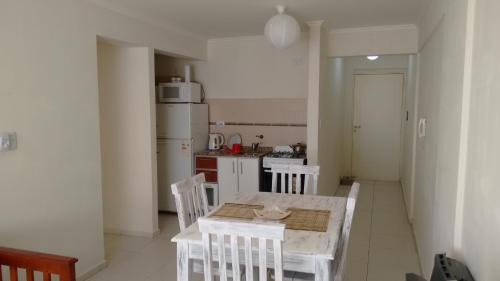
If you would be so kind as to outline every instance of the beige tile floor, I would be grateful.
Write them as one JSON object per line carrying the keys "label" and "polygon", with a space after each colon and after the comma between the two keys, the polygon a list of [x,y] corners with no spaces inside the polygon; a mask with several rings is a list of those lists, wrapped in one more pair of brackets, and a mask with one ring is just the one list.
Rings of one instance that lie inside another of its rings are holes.
{"label": "beige tile floor", "polygon": [[[360,181],[361,186],[350,236],[346,269],[346,281],[404,281],[406,272],[421,273],[411,226],[408,221],[400,184],[395,182]],[[347,193],[349,187],[340,187],[336,195],[343,196]]]}
{"label": "beige tile floor", "polygon": [[[404,274],[408,272],[420,272],[417,254],[410,224],[408,222],[399,183],[362,181],[352,229],[347,264],[346,281],[405,281]],[[177,217],[172,214],[161,214],[159,218],[161,233],[158,237],[151,239],[139,237],[105,234],[105,241],[106,258],[109,265],[89,280],[93,281],[176,281],[176,252],[175,245],[169,240],[179,231]],[[348,187],[340,187],[336,196],[344,196],[348,191]],[[202,280],[202,275],[194,274],[194,280]]]}
{"label": "beige tile floor", "polygon": [[[92,281],[176,281],[176,251],[175,244],[169,241],[173,236],[179,232],[179,228],[176,214],[166,214],[162,213],[159,217],[159,226],[161,231],[160,235],[152,239],[148,238],[109,234],[105,234],[105,250],[108,266],[90,279]],[[197,274],[193,276],[198,280],[202,280],[202,276]]]}

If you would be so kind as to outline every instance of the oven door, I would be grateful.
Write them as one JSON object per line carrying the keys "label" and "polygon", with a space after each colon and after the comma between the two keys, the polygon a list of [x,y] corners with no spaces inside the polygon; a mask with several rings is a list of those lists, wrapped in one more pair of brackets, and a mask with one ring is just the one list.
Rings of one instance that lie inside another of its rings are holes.
{"label": "oven door", "polygon": [[204,183],[205,190],[207,195],[208,206],[209,210],[211,210],[217,207],[218,207],[219,203],[218,192],[218,184],[214,183]]}
{"label": "oven door", "polygon": [[271,168],[263,168],[262,178],[262,182],[260,186],[260,191],[263,192],[271,192],[272,190],[272,175]]}

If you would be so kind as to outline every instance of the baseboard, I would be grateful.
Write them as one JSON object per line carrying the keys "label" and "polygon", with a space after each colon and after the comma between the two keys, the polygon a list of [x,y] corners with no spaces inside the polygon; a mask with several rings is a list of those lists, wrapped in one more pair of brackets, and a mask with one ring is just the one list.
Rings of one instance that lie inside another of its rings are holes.
{"label": "baseboard", "polygon": [[78,277],[75,279],[78,281],[83,281],[88,279],[92,277],[100,271],[107,267],[107,261],[105,260],[98,264],[97,266],[93,267],[89,270]]}
{"label": "baseboard", "polygon": [[154,233],[149,232],[137,231],[132,231],[120,229],[110,228],[104,228],[104,233],[109,234],[123,235],[134,236],[144,237],[149,238],[153,238],[157,236],[159,234],[160,230],[158,229],[153,232]]}

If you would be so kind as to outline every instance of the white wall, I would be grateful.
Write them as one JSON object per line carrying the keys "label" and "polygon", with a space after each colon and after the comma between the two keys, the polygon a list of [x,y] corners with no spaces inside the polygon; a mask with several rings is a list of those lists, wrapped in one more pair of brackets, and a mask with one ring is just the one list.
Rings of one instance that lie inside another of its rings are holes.
{"label": "white wall", "polygon": [[[500,24],[497,13],[500,3],[494,0],[454,1],[433,1],[421,25],[422,38],[419,67],[420,76],[418,100],[420,117],[425,115],[430,120],[428,136],[418,141],[415,189],[415,230],[418,248],[425,274],[430,275],[433,253],[444,252],[465,262],[477,281],[496,280],[500,278],[499,262],[500,246],[498,239],[500,232],[500,206],[497,201],[498,193],[497,182],[500,133],[498,108],[500,103],[497,93],[500,89],[498,65],[500,61],[500,36],[495,28]],[[431,152],[436,157],[428,157]],[[420,179],[430,179],[426,183]]]}
{"label": "white wall", "polygon": [[417,53],[418,31],[416,25],[394,25],[392,26],[379,26],[360,28],[355,28],[335,29],[330,32],[329,37],[328,55],[337,57],[346,56],[354,56],[375,54],[377,55],[410,54]]}
{"label": "white wall", "polygon": [[[318,194],[333,196],[337,189],[340,182],[339,165],[341,160],[340,156],[341,142],[339,139],[340,124],[336,122],[341,116],[342,98],[341,91],[343,83],[342,78],[343,59],[334,59],[333,66],[328,57],[328,43],[326,31],[320,29],[319,36],[319,54],[311,53],[309,54],[319,55],[319,104],[317,108],[318,112],[317,117],[309,114],[308,126],[314,127],[316,124],[318,129],[317,148],[317,154],[318,164],[321,168],[318,186]],[[310,68],[310,84],[313,78],[317,75],[315,68]],[[311,157],[308,154],[308,165],[310,162]],[[309,102],[313,101],[309,97]],[[314,88],[310,86],[310,90]]]}
{"label": "white wall", "polygon": [[170,78],[175,75],[176,76],[180,76],[184,78],[184,66],[187,64],[191,66],[191,81],[202,83],[206,87],[207,82],[208,84],[207,77],[207,62],[204,60],[199,60],[191,59],[187,58],[175,57],[158,53],[155,56],[155,73],[156,83],[170,82]]}
{"label": "white wall", "polygon": [[285,98],[307,98],[307,66],[308,34],[304,33],[297,43],[286,49],[282,50],[274,48],[265,36],[249,36],[214,39],[208,40],[206,61],[198,61],[162,55],[156,55],[157,62],[156,71],[159,76],[169,76],[173,74],[184,76],[184,64],[192,64],[192,79],[203,84],[207,95],[207,99],[262,99]]}
{"label": "white wall", "polygon": [[344,61],[344,128],[343,134],[344,138],[343,145],[343,151],[344,155],[343,168],[341,172],[341,176],[348,176],[352,175],[351,165],[352,159],[351,155],[352,147],[352,135],[354,100],[354,74],[367,73],[393,73],[397,72],[406,74],[406,70],[408,69],[408,55],[393,55],[389,56],[380,56],[378,60],[372,61],[368,60],[365,56],[347,57]]}
{"label": "white wall", "polygon": [[429,276],[432,269],[434,253],[447,252],[453,255],[454,245],[458,170],[459,166],[461,121],[466,28],[467,10],[467,1],[442,0],[431,1],[427,11],[420,24],[420,44],[418,111],[418,118],[428,118],[427,137],[418,140],[417,145],[415,179],[415,199],[414,226],[419,254],[424,273]]}
{"label": "white wall", "polygon": [[207,98],[211,99],[224,98],[247,98],[307,98],[307,65],[308,59],[307,54],[308,46],[306,33],[301,38],[296,44],[284,50],[280,50],[273,47],[264,36],[237,37],[233,38],[212,39],[208,41],[207,78],[199,77],[206,87]]}
{"label": "white wall", "polygon": [[140,235],[152,237],[158,230],[157,196],[153,196],[157,189],[156,172],[156,143],[155,118],[150,118],[155,106],[154,85],[150,79],[153,75],[153,50],[146,47],[129,47],[117,46],[98,42],[98,60],[101,148],[104,227],[105,232],[121,234]]}
{"label": "white wall", "polygon": [[330,192],[328,194],[333,195],[340,181],[340,177],[343,170],[343,160],[344,155],[343,151],[344,131],[344,116],[345,112],[344,107],[344,58],[328,58],[328,89],[324,93],[322,100],[320,104],[321,120],[319,147],[320,151],[319,155],[321,167],[320,185]]}
{"label": "white wall", "polygon": [[416,88],[418,60],[416,55],[410,55],[408,58],[408,65],[407,78],[405,84],[405,92],[403,112],[403,138],[401,168],[401,182],[405,201],[410,221],[412,220],[413,216],[414,203],[413,199],[414,185],[415,148],[416,144],[416,108],[417,104],[416,101],[417,97],[416,94],[417,90]]}
{"label": "white wall", "polygon": [[96,37],[98,35],[197,58],[205,58],[206,42],[175,31],[153,26],[97,7],[86,1],[49,0],[45,1],[8,0],[2,2],[0,13],[0,35],[2,39],[0,57],[0,131],[14,131],[19,134],[18,150],[0,154],[0,213],[1,245],[74,256],[80,259],[76,267],[78,277],[104,263],[99,122]]}
{"label": "white wall", "polygon": [[466,99],[467,107],[470,106],[470,114],[468,136],[468,145],[465,194],[462,199],[465,199],[463,206],[463,224],[460,254],[468,265],[476,281],[500,280],[500,239],[500,205],[498,201],[500,194],[498,186],[498,162],[500,158],[500,94],[500,34],[498,30],[500,19],[497,13],[500,9],[500,2],[496,0],[478,0],[468,4],[471,5],[477,4],[474,12],[471,8],[471,12],[474,17],[470,19],[474,24],[473,33],[474,31],[472,59],[472,70],[470,100]]}
{"label": "white wall", "polygon": [[[326,64],[327,57],[323,58],[324,46],[325,39],[321,21],[307,23],[309,27],[308,58],[308,69],[307,78],[308,83],[307,106],[307,156],[309,165],[320,165],[319,158],[319,144],[320,132],[319,128],[320,120],[320,107],[321,99],[323,94],[322,89],[322,75],[326,75],[326,68],[321,67]],[[317,190],[320,194],[321,190]]]}

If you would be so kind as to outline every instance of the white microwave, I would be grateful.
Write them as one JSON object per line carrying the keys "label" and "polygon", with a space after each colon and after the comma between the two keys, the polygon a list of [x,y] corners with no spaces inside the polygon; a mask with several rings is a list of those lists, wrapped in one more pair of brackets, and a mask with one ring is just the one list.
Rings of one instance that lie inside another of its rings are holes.
{"label": "white microwave", "polygon": [[157,88],[158,102],[163,103],[201,103],[202,96],[201,93],[201,84],[192,82],[187,83],[183,82],[173,82],[171,83],[160,83]]}

